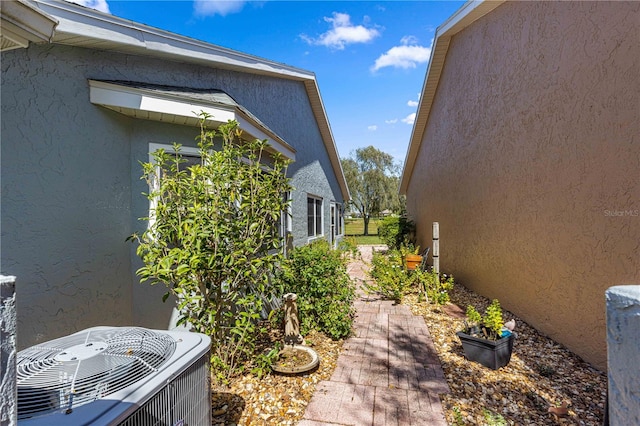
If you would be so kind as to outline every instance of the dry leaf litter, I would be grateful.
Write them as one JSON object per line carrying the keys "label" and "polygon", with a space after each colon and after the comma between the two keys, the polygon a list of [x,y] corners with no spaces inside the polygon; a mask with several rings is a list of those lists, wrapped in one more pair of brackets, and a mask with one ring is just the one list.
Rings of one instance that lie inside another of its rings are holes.
{"label": "dry leaf litter", "polygon": [[[463,327],[463,311],[469,303],[482,312],[490,301],[456,284],[451,294],[452,304],[442,307],[418,301],[418,295],[408,295],[402,303],[411,307],[413,313],[424,317],[442,364],[451,393],[440,396],[448,423],[452,425],[599,425],[603,423],[606,395],[606,375],[595,369],[565,348],[543,335],[509,312],[504,310],[504,321],[515,319],[517,338],[511,360],[507,366],[495,371],[466,360],[455,332]],[[317,352],[321,360],[318,369],[303,375],[285,375],[271,374],[261,379],[249,374],[234,378],[230,386],[212,390],[213,425],[293,425],[301,420],[318,382],[330,379],[334,369],[344,341],[334,341],[319,332],[313,332],[305,337],[305,343]]]}
{"label": "dry leaf litter", "polygon": [[563,425],[603,425],[607,383],[605,374],[597,370],[565,348],[542,334],[508,311],[503,310],[504,321],[515,319],[517,336],[510,364],[496,371],[465,359],[463,350],[455,332],[463,329],[465,312],[468,305],[474,305],[481,313],[489,305],[489,300],[472,292],[457,283],[450,293],[452,304],[443,307],[419,302],[417,295],[409,295],[403,303],[411,307],[413,313],[424,317],[435,344],[451,393],[441,397],[447,420],[452,425],[464,424]]}
{"label": "dry leaf litter", "polygon": [[[329,379],[335,369],[336,363],[343,344],[343,340],[335,341],[319,332],[312,331],[305,338],[304,344],[312,348],[319,355],[320,363],[317,368],[308,373],[297,375],[287,375],[271,374],[259,379],[255,376],[250,374],[234,378],[230,387],[212,388],[212,395],[213,425],[245,425],[249,426],[258,425],[294,425],[301,420],[318,382]],[[277,336],[281,337],[281,333],[273,333]],[[275,336],[273,342],[278,340]]]}

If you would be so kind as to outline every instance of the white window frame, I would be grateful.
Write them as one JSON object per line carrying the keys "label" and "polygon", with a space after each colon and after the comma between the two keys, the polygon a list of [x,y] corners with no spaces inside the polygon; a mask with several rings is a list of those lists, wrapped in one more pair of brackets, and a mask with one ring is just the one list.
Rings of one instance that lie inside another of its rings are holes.
{"label": "white window frame", "polygon": [[336,222],[337,229],[336,236],[340,237],[344,235],[344,229],[343,216],[344,208],[342,203],[335,202],[336,210],[336,217],[337,221]]}
{"label": "white window frame", "polygon": [[[324,201],[323,197],[318,196],[308,193],[307,194],[307,235],[309,241],[324,237],[325,234],[324,229]],[[309,235],[309,222],[310,218],[309,213],[309,200],[314,200],[314,216],[313,214],[314,221],[313,223],[314,235]],[[320,201],[320,215],[319,219],[320,223],[320,233],[318,233],[318,206],[317,201]]]}
{"label": "white window frame", "polygon": [[[160,169],[155,160],[153,153],[163,148],[167,153],[176,154],[176,151],[173,145],[155,143],[151,142],[149,145],[149,162],[155,165],[155,169],[154,178],[149,189],[150,193],[156,191],[159,187],[158,177],[160,174]],[[157,205],[157,200],[153,198],[149,200],[148,230],[149,228],[150,230],[155,223],[155,209]],[[200,152],[200,148],[181,146],[180,149],[180,154],[188,156],[201,158]]]}
{"label": "white window frame", "polygon": [[292,193],[291,191],[287,191],[283,196],[289,203],[285,211],[281,212],[280,225],[280,231],[282,242],[282,249],[285,256],[288,256],[289,250],[290,249],[289,244],[291,239],[293,238],[292,233],[292,223],[293,219],[292,210],[292,205],[291,201]]}

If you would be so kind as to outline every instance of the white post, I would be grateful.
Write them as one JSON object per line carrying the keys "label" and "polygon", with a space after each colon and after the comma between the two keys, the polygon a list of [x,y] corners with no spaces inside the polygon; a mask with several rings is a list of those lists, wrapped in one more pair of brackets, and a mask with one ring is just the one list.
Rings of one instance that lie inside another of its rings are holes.
{"label": "white post", "polygon": [[433,251],[432,255],[433,261],[433,270],[438,274],[440,273],[439,262],[439,222],[433,222]]}

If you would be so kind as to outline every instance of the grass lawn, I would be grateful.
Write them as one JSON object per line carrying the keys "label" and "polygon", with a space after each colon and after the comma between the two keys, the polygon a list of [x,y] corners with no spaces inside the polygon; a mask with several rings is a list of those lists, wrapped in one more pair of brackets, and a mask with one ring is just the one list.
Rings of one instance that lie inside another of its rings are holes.
{"label": "grass lawn", "polygon": [[377,235],[378,229],[377,230],[378,221],[372,218],[369,223],[369,236],[363,236],[364,228],[364,221],[361,219],[345,219],[345,235],[348,237],[355,238],[356,244],[360,245],[369,244],[383,244]]}

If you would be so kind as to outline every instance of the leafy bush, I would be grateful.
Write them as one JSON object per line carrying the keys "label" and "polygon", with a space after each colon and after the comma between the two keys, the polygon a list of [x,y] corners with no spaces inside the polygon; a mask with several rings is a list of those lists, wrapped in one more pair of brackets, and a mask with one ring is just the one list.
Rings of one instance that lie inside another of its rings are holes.
{"label": "leafy bush", "polygon": [[381,224],[378,227],[378,234],[380,239],[392,250],[396,250],[400,249],[402,245],[411,246],[415,244],[415,223],[405,217],[392,217],[390,216],[383,219]]}
{"label": "leafy bush", "polygon": [[360,254],[357,243],[355,237],[344,237],[338,244],[338,248],[343,254],[352,258],[357,258]]}
{"label": "leafy bush", "polygon": [[403,266],[402,255],[400,251],[396,250],[390,250],[385,254],[373,252],[372,265],[369,273],[375,282],[365,284],[365,289],[371,293],[376,293],[385,298],[400,302],[413,283],[412,277],[408,273]]}
{"label": "leafy bush", "polygon": [[481,324],[482,320],[481,314],[478,312],[476,308],[471,305],[468,305],[467,308],[466,312],[466,316],[471,326],[477,325],[478,326]]}
{"label": "leafy bush", "polygon": [[297,303],[301,333],[306,334],[313,329],[321,331],[332,338],[337,339],[345,337],[350,334],[354,316],[352,302],[355,297],[355,287],[346,271],[346,265],[341,252],[337,250],[332,250],[327,240],[319,240],[310,244],[295,248],[288,259],[284,261],[280,277],[283,283],[285,293],[292,292],[298,295]]}
{"label": "leafy bush", "polygon": [[428,302],[436,304],[443,305],[449,302],[449,293],[453,288],[454,284],[454,280],[453,276],[447,276],[447,274],[438,274],[432,270],[428,271],[416,270],[414,278],[425,291]]}
{"label": "leafy bush", "polygon": [[475,325],[481,325],[484,337],[494,340],[501,338],[502,334],[502,330],[504,325],[501,307],[498,299],[493,299],[492,303],[487,308],[483,316],[480,315],[476,308],[470,305],[467,308],[466,314],[468,322],[468,327]]}
{"label": "leafy bush", "polygon": [[501,307],[498,299],[493,299],[492,303],[488,306],[485,312],[483,319],[483,323],[491,339],[499,339],[502,333],[503,324],[503,320]]}
{"label": "leafy bush", "polygon": [[403,244],[399,250],[388,250],[386,254],[374,252],[372,260],[372,266],[369,273],[375,282],[365,285],[366,290],[372,293],[376,293],[388,299],[401,301],[405,294],[413,289],[424,291],[430,303],[445,304],[449,301],[449,291],[453,289],[454,283],[453,276],[439,275],[432,270],[426,271],[418,269],[411,271],[407,271],[402,258],[408,254],[414,254],[420,249],[408,247]]}
{"label": "leafy bush", "polygon": [[148,228],[141,236],[135,234],[128,238],[138,243],[137,252],[145,265],[136,272],[143,282],[162,283],[169,289],[163,300],[171,294],[177,298],[180,315],[178,323],[187,324],[195,331],[212,336],[212,365],[217,378],[224,382],[253,358],[257,336],[265,330],[258,323],[263,307],[263,299],[283,294],[270,280],[282,260],[278,222],[281,212],[287,210],[288,204],[281,195],[292,189],[286,174],[287,160],[277,154],[266,160],[267,141],[240,142],[240,131],[236,122],[221,125],[217,131],[209,131],[203,126],[207,116],[203,113],[199,145],[200,163],[186,168],[178,145],[174,146],[176,154],[160,150],[153,154],[155,162],[143,163],[143,177],[152,189],[148,197],[153,206]]}

